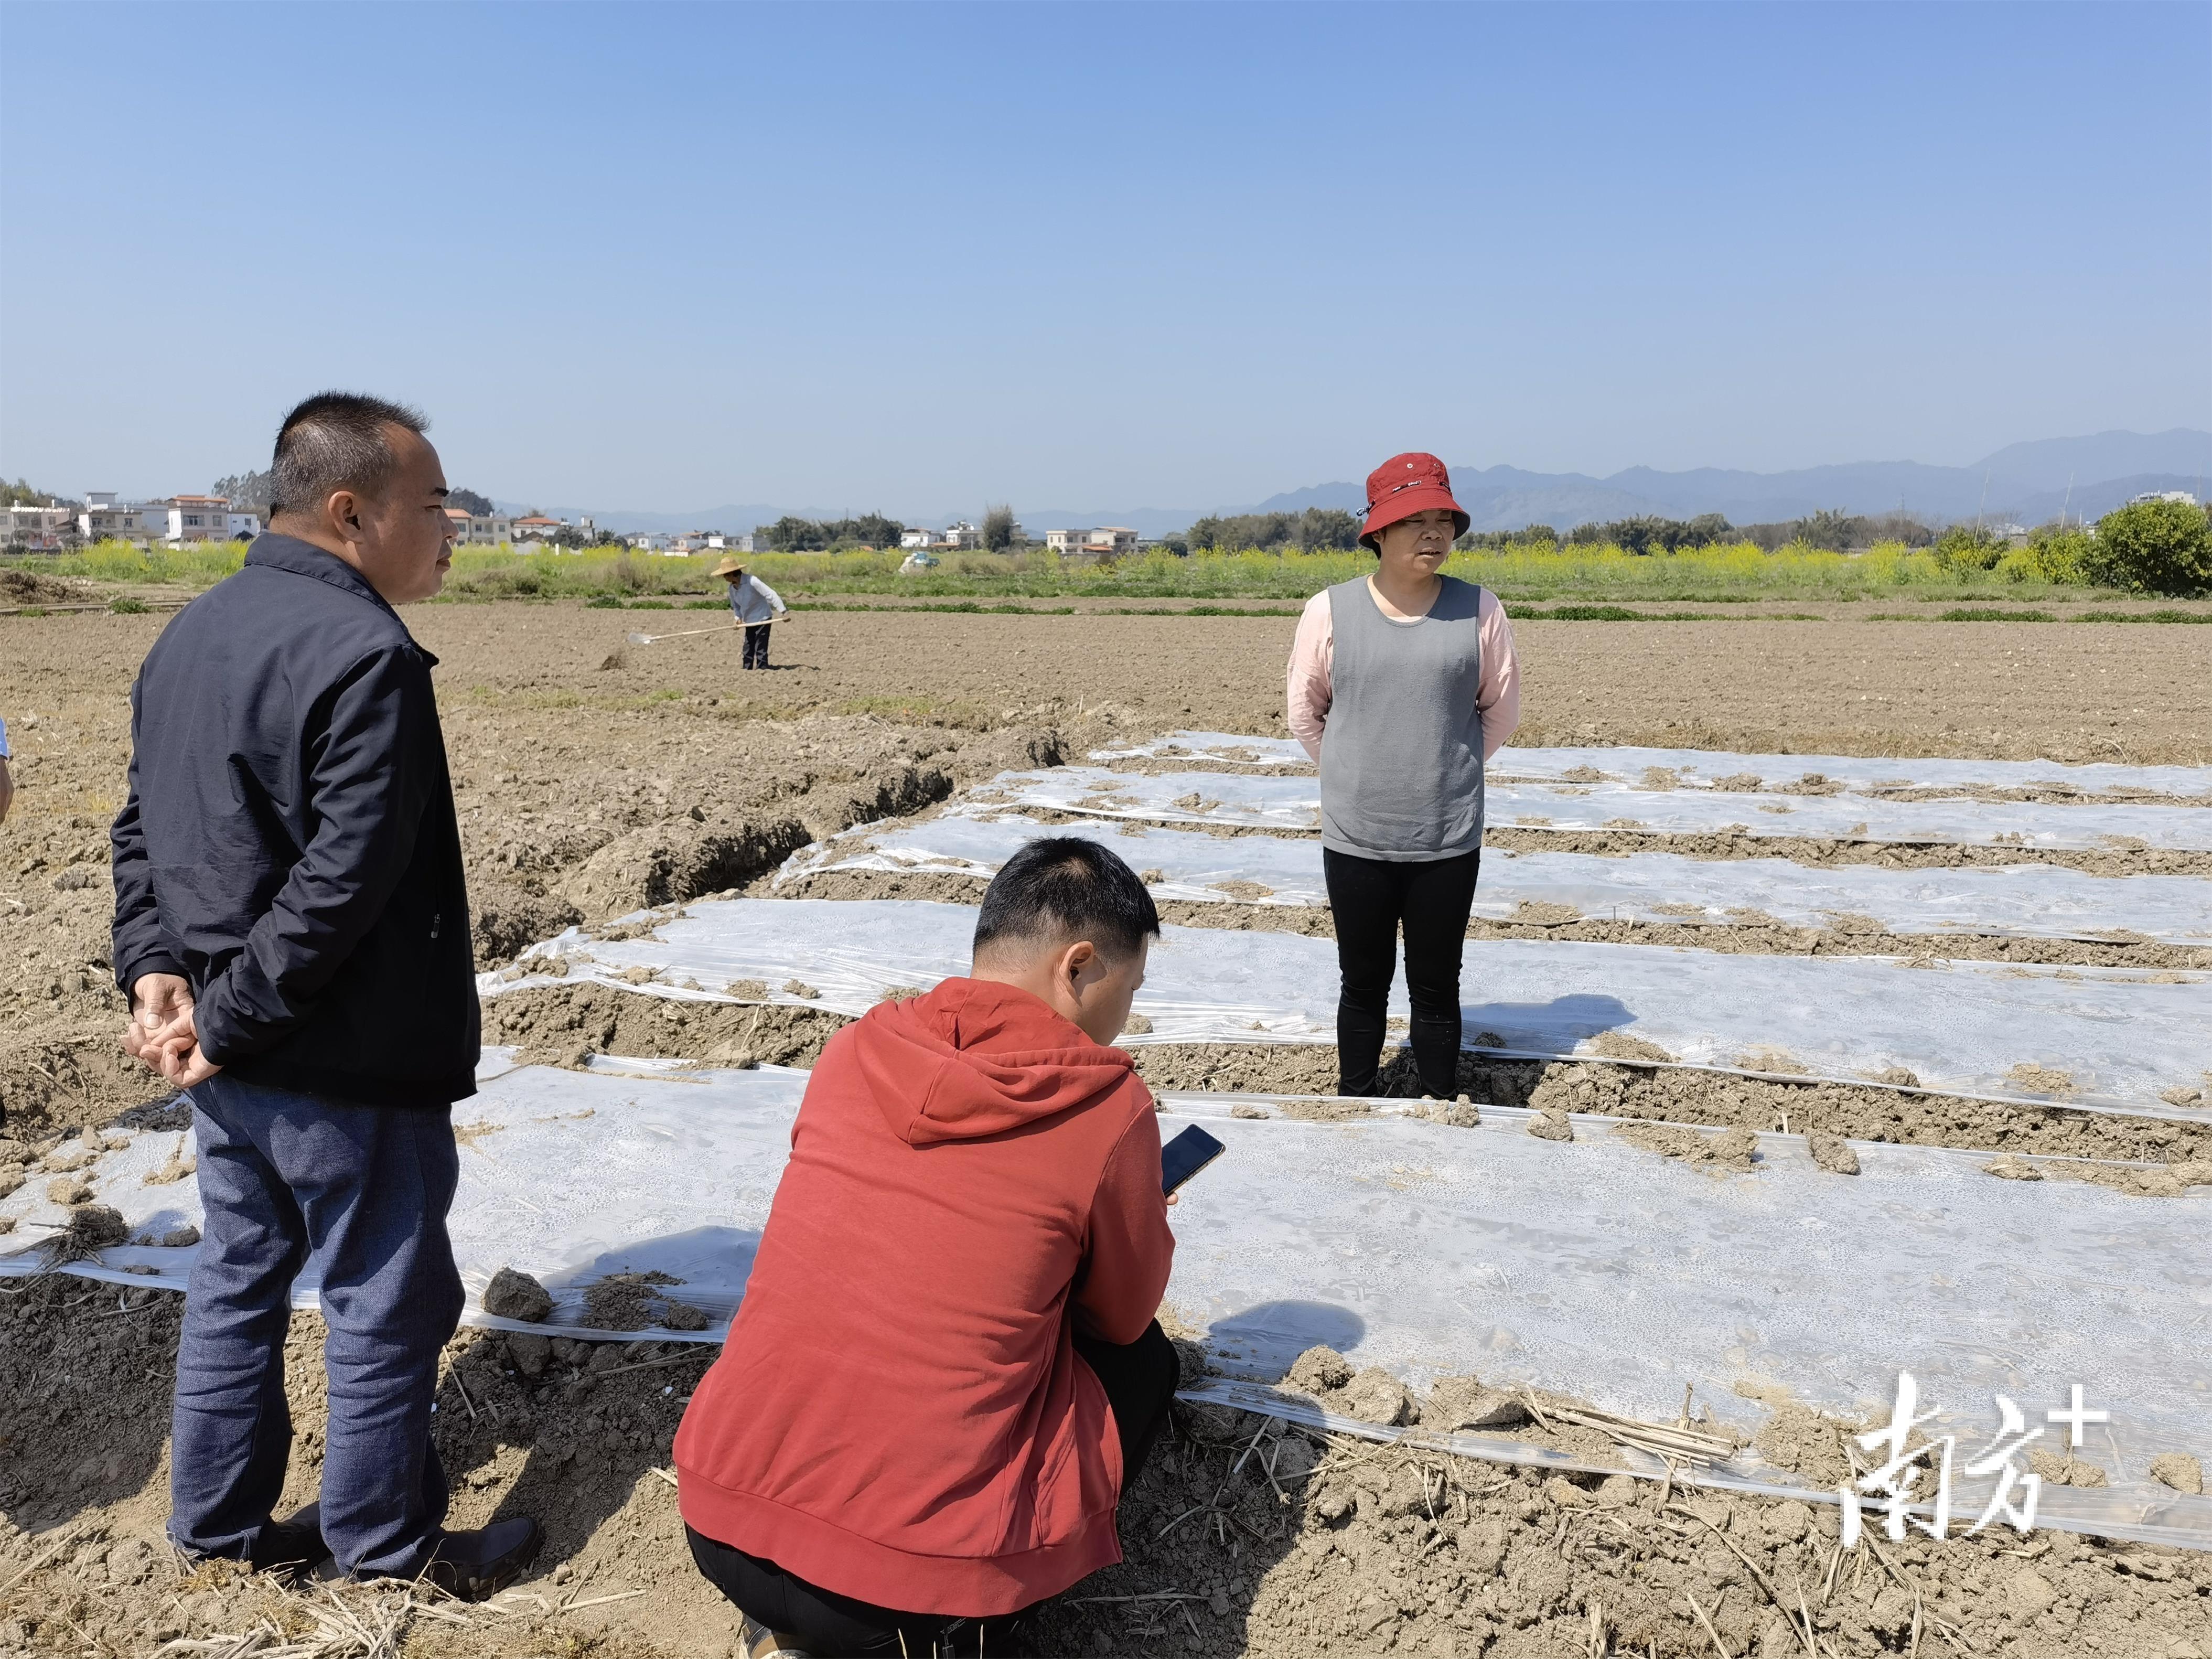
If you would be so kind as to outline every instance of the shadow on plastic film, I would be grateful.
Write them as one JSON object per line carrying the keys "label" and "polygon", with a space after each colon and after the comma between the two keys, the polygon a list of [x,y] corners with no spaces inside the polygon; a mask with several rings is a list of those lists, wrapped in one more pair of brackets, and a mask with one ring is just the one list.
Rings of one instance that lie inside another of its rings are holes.
{"label": "shadow on plastic film", "polygon": [[1347,1353],[1365,1336],[1365,1322],[1354,1311],[1340,1304],[1300,1300],[1284,1300],[1261,1304],[1207,1325],[1202,1339],[1211,1358],[1228,1374],[1269,1382],[1278,1381],[1301,1353],[1316,1346],[1324,1346]]}
{"label": "shadow on plastic film", "polygon": [[490,1519],[530,1515],[544,1525],[546,1541],[527,1577],[538,1579],[582,1552],[595,1533],[646,1489],[665,1493],[666,1503],[646,1505],[653,1548],[688,1561],[674,1490],[653,1472],[672,1468],[673,1439],[689,1397],[718,1357],[761,1242],[758,1229],[713,1226],[613,1246],[541,1277],[556,1305],[546,1323],[526,1327],[506,1321],[471,1352],[484,1356],[455,1372],[467,1381],[497,1374],[495,1401],[475,1398],[473,1413],[448,1389],[441,1395],[437,1438],[454,1489],[502,1483],[516,1448],[526,1455]]}
{"label": "shadow on plastic film", "polygon": [[1462,1021],[1468,1041],[1476,1041],[1479,1033],[1489,1032],[1504,1040],[1497,1044],[1482,1042],[1480,1045],[1571,1053],[1577,1043],[1606,1032],[1633,1025],[1638,1016],[1615,996],[1578,992],[1543,1003],[1487,1002],[1462,1004]]}

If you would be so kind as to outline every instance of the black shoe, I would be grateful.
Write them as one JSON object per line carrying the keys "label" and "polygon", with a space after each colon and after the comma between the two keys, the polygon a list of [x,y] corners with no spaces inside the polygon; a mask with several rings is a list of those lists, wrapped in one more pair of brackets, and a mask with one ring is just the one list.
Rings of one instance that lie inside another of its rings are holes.
{"label": "black shoe", "polygon": [[532,1563],[542,1543],[542,1530],[536,1520],[526,1516],[497,1522],[481,1529],[443,1532],[422,1577],[461,1601],[478,1602],[495,1594],[518,1577]]}
{"label": "black shoe", "polygon": [[250,1556],[255,1571],[287,1570],[304,1573],[322,1564],[331,1553],[319,1530],[319,1503],[313,1503],[301,1509],[287,1522],[272,1522],[262,1528]]}
{"label": "black shoe", "polygon": [[255,1571],[307,1571],[329,1558],[331,1553],[319,1531],[319,1503],[306,1505],[287,1522],[264,1522],[249,1554],[244,1558],[179,1547],[179,1553],[191,1565],[226,1559]]}

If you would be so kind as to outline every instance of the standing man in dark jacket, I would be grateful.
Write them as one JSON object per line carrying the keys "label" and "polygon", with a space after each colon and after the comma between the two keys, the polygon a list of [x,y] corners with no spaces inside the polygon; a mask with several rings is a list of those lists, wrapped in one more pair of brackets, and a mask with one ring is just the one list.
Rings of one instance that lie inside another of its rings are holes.
{"label": "standing man in dark jacket", "polygon": [[[112,830],[116,974],[132,1010],[125,1044],[191,1094],[205,1236],[190,1283],[175,1382],[171,1538],[186,1553],[301,1567],[331,1553],[356,1577],[429,1577],[465,1596],[488,1595],[528,1565],[539,1530],[526,1518],[465,1534],[445,1531],[447,1486],[429,1431],[439,1358],[464,1304],[446,1224],[459,1176],[451,1103],[472,1093],[480,1032],[457,821],[429,671],[433,665],[392,607],[436,593],[451,561],[445,477],[418,413],[375,398],[325,392],[289,414],[275,444],[272,526],[251,546],[242,569],[185,607],[154,646],[134,688],[131,794]],[[290,1291],[303,1269],[320,1281],[330,1410],[319,1506],[275,1522],[292,1438],[283,1372]]]}

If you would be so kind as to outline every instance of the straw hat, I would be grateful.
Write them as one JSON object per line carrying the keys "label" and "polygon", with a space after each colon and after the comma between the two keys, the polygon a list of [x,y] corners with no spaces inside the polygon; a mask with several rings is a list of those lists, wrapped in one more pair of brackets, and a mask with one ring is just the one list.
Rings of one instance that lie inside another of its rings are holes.
{"label": "straw hat", "polygon": [[745,568],[742,562],[732,556],[726,556],[710,573],[712,576],[719,578],[744,574]]}

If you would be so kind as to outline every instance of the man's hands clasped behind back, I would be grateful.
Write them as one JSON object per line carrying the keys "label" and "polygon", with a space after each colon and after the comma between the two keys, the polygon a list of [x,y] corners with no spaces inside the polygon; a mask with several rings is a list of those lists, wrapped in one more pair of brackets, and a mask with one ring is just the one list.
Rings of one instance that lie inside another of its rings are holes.
{"label": "man's hands clasped behind back", "polygon": [[122,1039],[124,1048],[181,1089],[190,1088],[222,1068],[207,1060],[199,1049],[193,995],[189,982],[179,975],[151,973],[141,975],[131,986],[131,1018]]}

